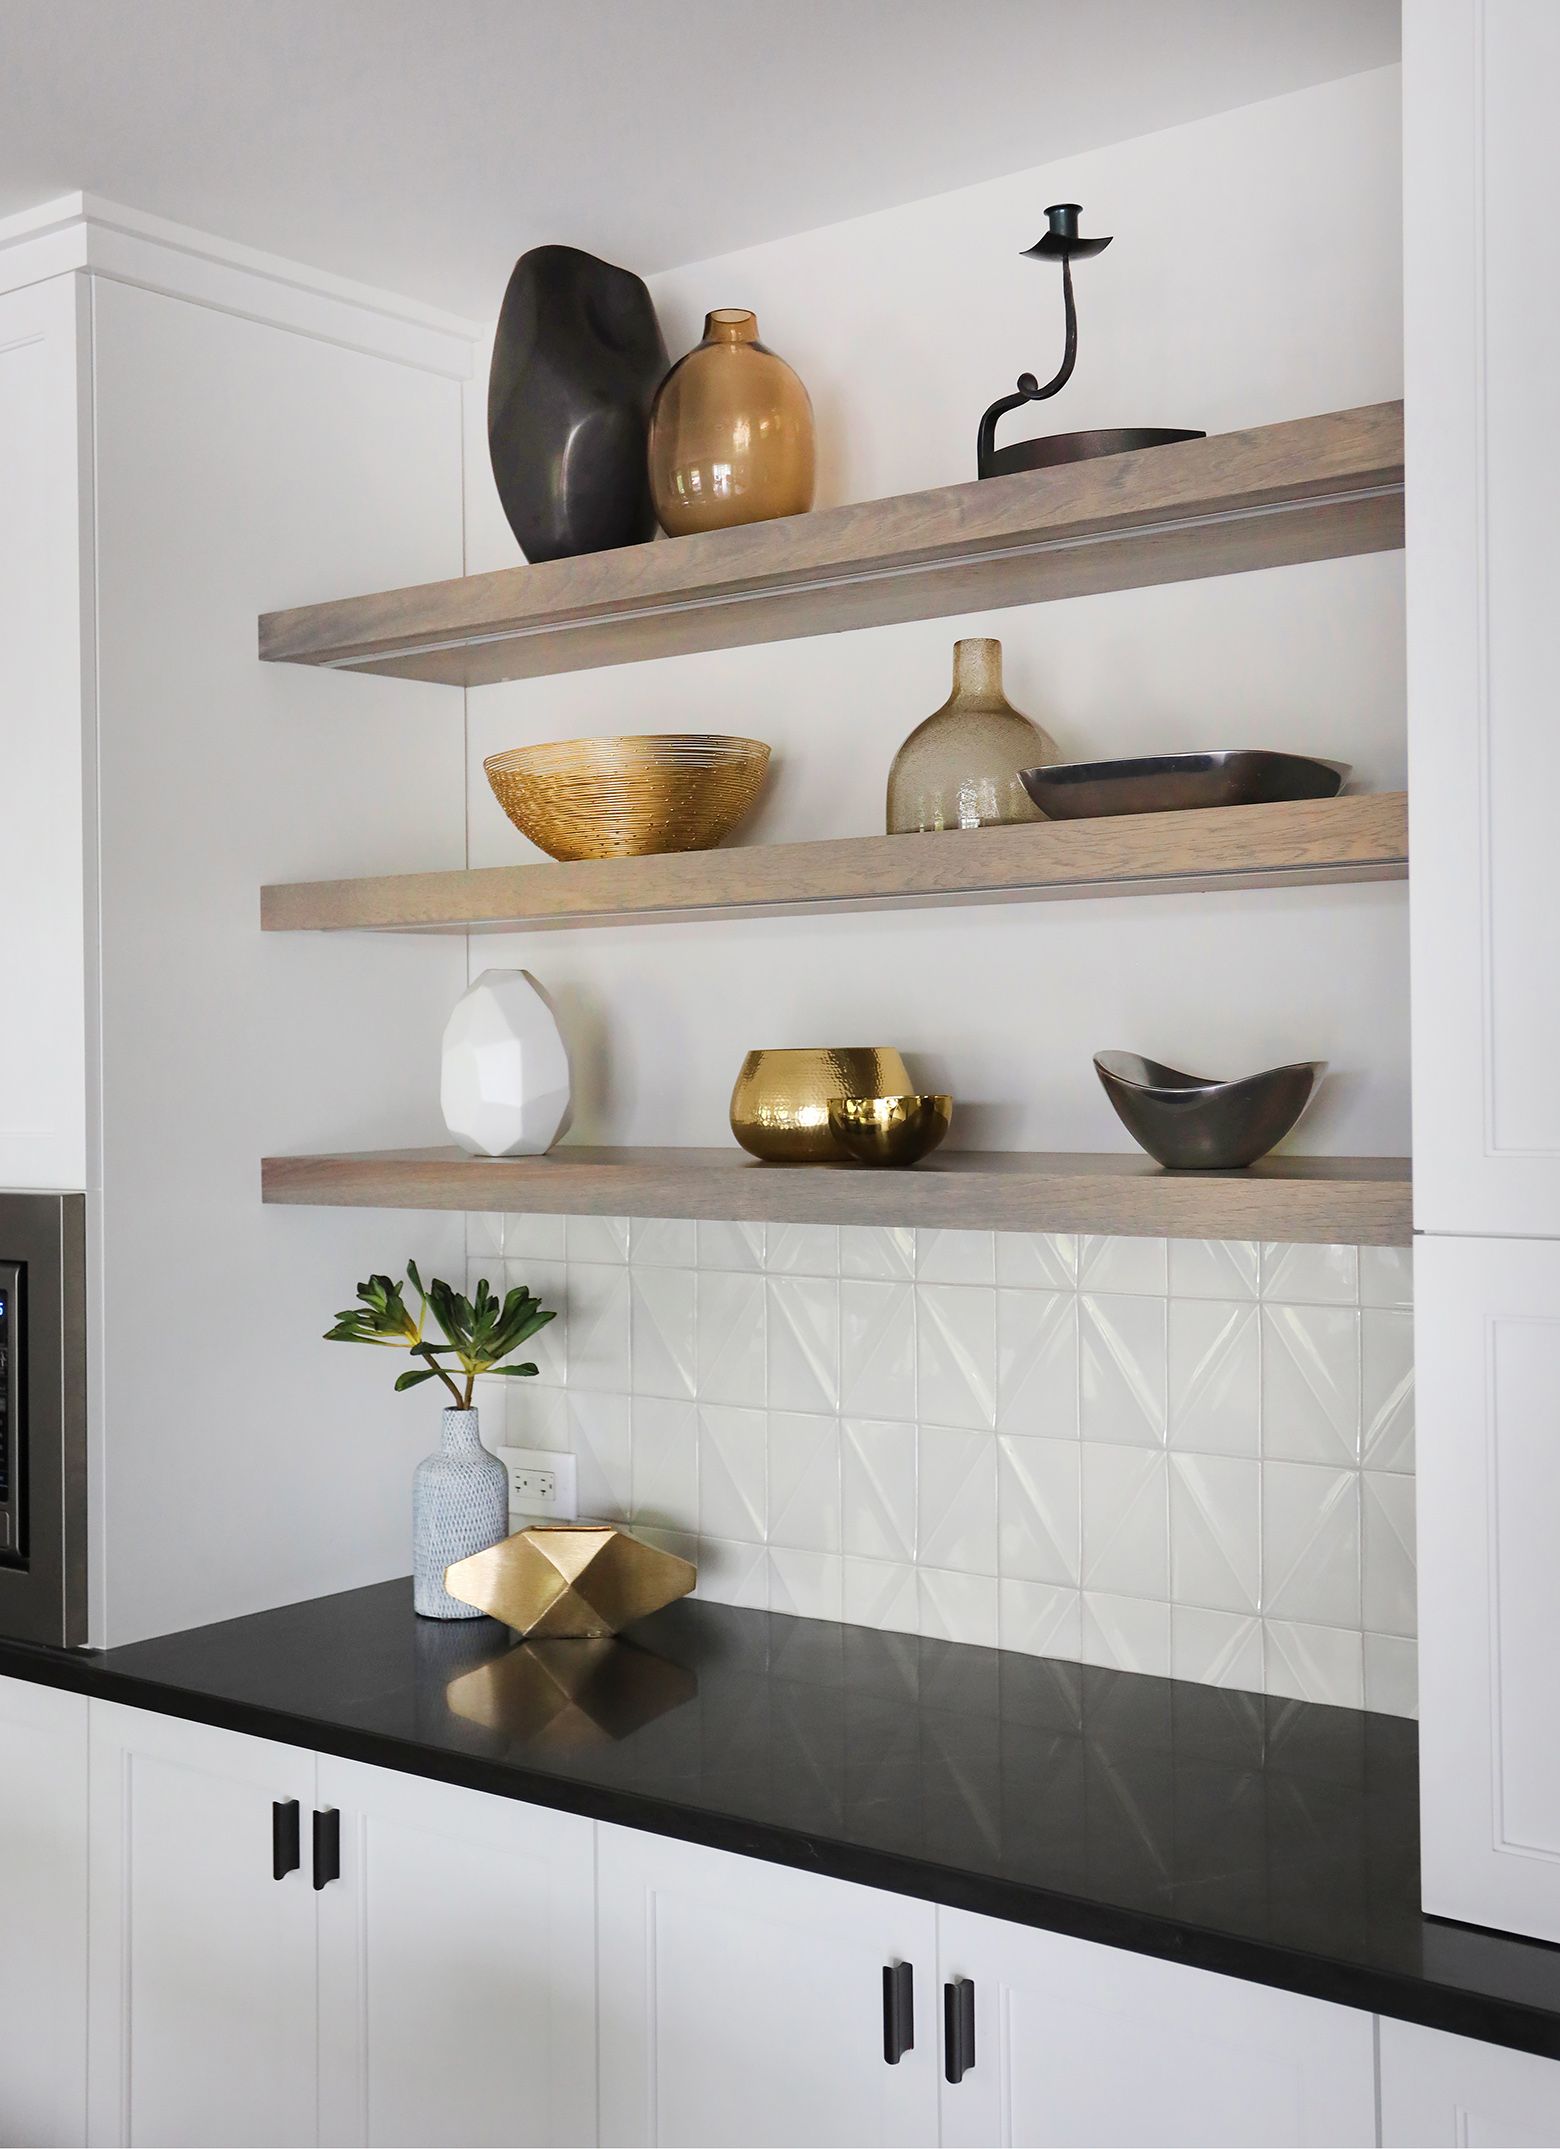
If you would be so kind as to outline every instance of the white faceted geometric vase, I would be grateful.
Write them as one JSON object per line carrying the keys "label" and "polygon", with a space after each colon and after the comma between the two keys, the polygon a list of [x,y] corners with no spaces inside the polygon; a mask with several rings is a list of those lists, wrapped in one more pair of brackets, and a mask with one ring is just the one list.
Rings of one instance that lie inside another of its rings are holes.
{"label": "white faceted geometric vase", "polygon": [[527,972],[494,968],[484,971],[456,1005],[443,1037],[440,1104],[447,1127],[459,1145],[472,1155],[507,1156],[543,1154],[567,1130],[571,1116],[570,1070],[566,1050],[547,994]]}

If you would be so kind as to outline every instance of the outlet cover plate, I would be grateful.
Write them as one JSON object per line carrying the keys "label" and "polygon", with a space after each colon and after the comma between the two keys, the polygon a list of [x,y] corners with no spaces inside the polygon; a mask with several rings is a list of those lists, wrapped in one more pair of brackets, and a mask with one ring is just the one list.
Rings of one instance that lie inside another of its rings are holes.
{"label": "outlet cover plate", "polygon": [[508,1470],[510,1512],[534,1520],[572,1521],[577,1519],[576,1457],[570,1452],[534,1451],[500,1446],[495,1452]]}

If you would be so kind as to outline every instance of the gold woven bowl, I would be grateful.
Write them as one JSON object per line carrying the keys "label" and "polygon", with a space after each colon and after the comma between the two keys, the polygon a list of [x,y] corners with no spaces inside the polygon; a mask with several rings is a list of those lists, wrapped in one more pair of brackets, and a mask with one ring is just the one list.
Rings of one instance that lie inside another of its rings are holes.
{"label": "gold woven bowl", "polygon": [[652,735],[560,741],[519,748],[485,758],[484,766],[492,791],[516,829],[555,859],[576,860],[707,849],[716,846],[751,808],[765,775],[771,748],[761,741],[721,735]]}
{"label": "gold woven bowl", "polygon": [[951,1128],[952,1097],[943,1095],[885,1095],[870,1098],[830,1100],[829,1111],[830,1130],[839,1145],[856,1161],[878,1166],[908,1167],[934,1151]]}
{"label": "gold woven bowl", "polygon": [[731,1125],[738,1142],[757,1158],[776,1163],[839,1163],[850,1157],[830,1128],[830,1104],[845,1098],[869,1099],[888,1092],[908,1093],[911,1085],[902,1058],[895,1048],[854,1047],[763,1050],[750,1052],[745,1058],[731,1100]]}

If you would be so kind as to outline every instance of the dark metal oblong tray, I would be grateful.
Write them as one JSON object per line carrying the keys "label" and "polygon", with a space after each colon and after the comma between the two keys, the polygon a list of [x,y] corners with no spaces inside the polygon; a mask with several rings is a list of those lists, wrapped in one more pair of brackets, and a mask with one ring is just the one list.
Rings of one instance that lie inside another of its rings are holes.
{"label": "dark metal oblong tray", "polygon": [[1242,749],[1145,756],[1087,763],[1057,764],[1018,772],[1027,792],[1042,814],[1059,819],[1112,816],[1333,797],[1341,790],[1352,765],[1269,750]]}
{"label": "dark metal oblong tray", "polygon": [[1207,438],[1202,430],[1139,427],[1096,429],[1049,436],[1015,443],[993,452],[982,477],[998,477],[1033,470],[1058,467],[1073,462]]}

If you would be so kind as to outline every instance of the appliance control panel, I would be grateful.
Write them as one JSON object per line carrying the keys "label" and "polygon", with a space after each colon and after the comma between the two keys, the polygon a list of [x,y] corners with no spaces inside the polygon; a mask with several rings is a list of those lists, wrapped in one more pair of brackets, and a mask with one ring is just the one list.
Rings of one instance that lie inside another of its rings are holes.
{"label": "appliance control panel", "polygon": [[0,1262],[0,1561],[15,1563],[25,1555],[20,1351],[22,1270],[19,1264]]}

